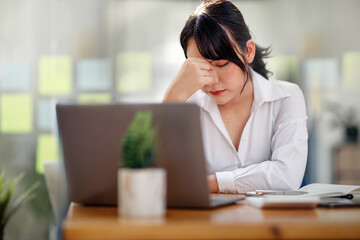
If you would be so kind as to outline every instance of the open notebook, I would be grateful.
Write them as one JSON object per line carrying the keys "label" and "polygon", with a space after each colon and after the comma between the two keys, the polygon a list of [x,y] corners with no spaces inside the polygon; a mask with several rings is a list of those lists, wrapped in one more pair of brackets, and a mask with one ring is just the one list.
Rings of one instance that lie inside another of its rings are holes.
{"label": "open notebook", "polygon": [[335,197],[340,195],[353,194],[355,198],[360,197],[360,186],[354,185],[347,185],[331,184],[327,184],[313,183],[315,184],[310,184],[303,187],[299,189],[299,190],[307,192],[306,196],[313,196],[328,197],[332,196]]}
{"label": "open notebook", "polygon": [[[264,196],[256,197],[247,197],[247,204],[255,206],[261,208],[313,208],[319,205],[322,206],[328,206],[331,202],[333,207],[337,205],[339,206],[352,205],[357,205],[357,199],[360,199],[360,186],[352,185],[323,184],[318,183],[315,183],[304,186],[298,190],[303,194],[295,195],[285,195],[277,194],[283,192],[286,194],[286,191],[278,191],[274,191],[275,195],[268,192]],[[262,190],[257,190],[260,192]]]}

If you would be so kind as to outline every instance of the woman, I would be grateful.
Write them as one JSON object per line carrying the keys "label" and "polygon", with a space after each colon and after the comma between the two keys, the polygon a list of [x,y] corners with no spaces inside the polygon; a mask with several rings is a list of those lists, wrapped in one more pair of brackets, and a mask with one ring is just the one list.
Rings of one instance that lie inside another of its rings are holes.
{"label": "woman", "polygon": [[205,150],[209,173],[208,180],[211,192],[234,193],[241,193],[258,189],[299,189],[305,170],[307,155],[307,118],[303,94],[297,85],[286,82],[268,80],[268,72],[262,59],[268,55],[268,49],[262,48],[255,44],[240,12],[231,2],[223,0],[213,0],[203,2],[189,18],[181,33],[180,39],[182,47],[187,58],[164,96],[164,102],[188,102],[198,104],[201,108],[201,120]]}

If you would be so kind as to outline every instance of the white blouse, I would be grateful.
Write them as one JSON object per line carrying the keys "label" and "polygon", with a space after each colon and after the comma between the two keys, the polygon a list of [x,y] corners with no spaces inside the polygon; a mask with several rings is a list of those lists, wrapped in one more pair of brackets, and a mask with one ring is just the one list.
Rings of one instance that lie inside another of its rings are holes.
{"label": "white blouse", "polygon": [[200,90],[188,99],[187,103],[195,103],[201,107],[201,121],[205,155],[207,159],[208,173],[215,173],[217,179],[220,193],[242,193],[259,189],[272,189],[282,190],[299,188],[303,178],[306,165],[308,148],[307,143],[308,136],[307,131],[307,118],[304,98],[301,89],[296,85],[288,82],[266,79],[251,69],[254,97],[250,116],[244,128],[237,152],[223,122],[217,105],[211,98]]}

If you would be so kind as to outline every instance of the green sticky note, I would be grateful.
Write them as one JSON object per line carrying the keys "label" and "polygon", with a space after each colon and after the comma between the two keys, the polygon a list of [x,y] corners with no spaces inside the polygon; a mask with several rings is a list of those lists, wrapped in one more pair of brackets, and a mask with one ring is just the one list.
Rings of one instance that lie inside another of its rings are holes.
{"label": "green sticky note", "polygon": [[359,91],[360,89],[360,52],[348,52],[343,55],[343,85],[346,90]]}
{"label": "green sticky note", "polygon": [[129,93],[142,92],[149,91],[151,86],[151,57],[149,52],[123,52],[118,55],[117,60],[116,66],[117,80],[117,88],[118,92],[123,93]]}
{"label": "green sticky note", "polygon": [[109,103],[111,100],[111,95],[106,93],[91,93],[87,94],[81,94],[78,99],[80,103]]}
{"label": "green sticky note", "polygon": [[39,91],[41,95],[47,95],[45,96],[54,95],[66,95],[71,93],[72,65],[70,56],[63,55],[65,56],[44,56],[40,58],[39,65]]}
{"label": "green sticky note", "polygon": [[49,161],[58,161],[59,157],[58,144],[57,138],[53,135],[49,134],[42,134],[38,136],[37,144],[36,159],[36,170],[38,173],[43,174],[44,172],[44,168],[43,166],[44,162]]}
{"label": "green sticky note", "polygon": [[3,94],[0,101],[1,107],[1,117],[0,124],[1,132],[6,134],[29,133],[32,131],[33,125],[32,102],[32,97],[28,94]]}
{"label": "green sticky note", "polygon": [[296,82],[296,80],[298,72],[298,57],[294,55],[280,55],[268,59],[267,62],[267,68],[274,74],[273,77],[278,80],[282,80],[292,82]]}

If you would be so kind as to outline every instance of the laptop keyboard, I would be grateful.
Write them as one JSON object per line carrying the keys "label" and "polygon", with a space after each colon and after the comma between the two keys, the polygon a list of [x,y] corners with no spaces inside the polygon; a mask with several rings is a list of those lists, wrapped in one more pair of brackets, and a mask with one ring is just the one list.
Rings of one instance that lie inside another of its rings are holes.
{"label": "laptop keyboard", "polygon": [[237,196],[215,196],[211,195],[210,198],[210,206],[214,207],[217,206],[226,205],[237,202],[237,201],[245,199],[243,198],[245,197]]}

